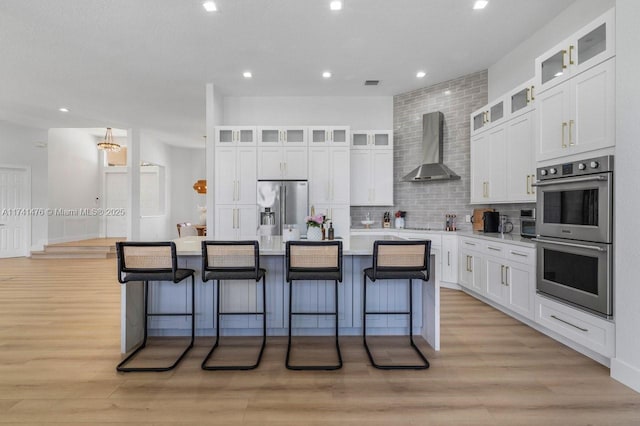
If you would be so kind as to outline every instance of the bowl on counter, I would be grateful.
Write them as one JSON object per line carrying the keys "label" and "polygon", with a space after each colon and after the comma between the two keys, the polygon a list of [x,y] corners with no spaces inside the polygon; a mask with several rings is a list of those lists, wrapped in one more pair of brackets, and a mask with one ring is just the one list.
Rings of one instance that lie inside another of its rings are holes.
{"label": "bowl on counter", "polygon": [[365,226],[365,228],[369,229],[371,225],[372,225],[376,222],[372,220],[363,220],[362,219],[361,224]]}

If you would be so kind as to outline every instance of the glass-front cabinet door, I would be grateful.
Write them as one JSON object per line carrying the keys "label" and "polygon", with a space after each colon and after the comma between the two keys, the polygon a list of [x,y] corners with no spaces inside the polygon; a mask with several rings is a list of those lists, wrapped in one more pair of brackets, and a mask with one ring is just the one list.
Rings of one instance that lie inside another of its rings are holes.
{"label": "glass-front cabinet door", "polygon": [[233,145],[252,146],[256,144],[256,129],[252,127],[224,126],[218,126],[215,130],[215,144],[219,146],[229,146]]}
{"label": "glass-front cabinet door", "polygon": [[512,118],[529,111],[533,108],[535,99],[535,91],[534,80],[532,79],[525,83],[510,92],[507,98],[508,108],[507,108]]}
{"label": "glass-front cabinet door", "polygon": [[369,133],[366,131],[353,131],[351,135],[351,149],[368,149],[370,137],[369,139]]}
{"label": "glass-front cabinet door", "polygon": [[558,84],[606,60],[615,55],[615,14],[613,8],[583,28],[536,59],[535,63],[536,71],[535,85],[541,92]]}
{"label": "glass-front cabinet door", "polygon": [[488,112],[485,106],[481,109],[476,111],[471,114],[471,136],[482,131],[485,130],[488,123]]}
{"label": "glass-front cabinet door", "polygon": [[306,127],[285,127],[282,129],[283,137],[283,141],[284,145],[288,146],[297,145],[307,145],[307,131]]}
{"label": "glass-front cabinet door", "polygon": [[327,145],[330,139],[329,136],[330,132],[327,128],[323,127],[311,127],[308,129],[309,141],[309,146],[320,146]]}
{"label": "glass-front cabinet door", "polygon": [[329,135],[330,143],[335,146],[343,146],[348,147],[349,141],[349,127],[332,127],[329,131]]}
{"label": "glass-front cabinet door", "polygon": [[371,144],[373,148],[378,149],[389,149],[393,147],[393,133],[390,131],[371,131]]}

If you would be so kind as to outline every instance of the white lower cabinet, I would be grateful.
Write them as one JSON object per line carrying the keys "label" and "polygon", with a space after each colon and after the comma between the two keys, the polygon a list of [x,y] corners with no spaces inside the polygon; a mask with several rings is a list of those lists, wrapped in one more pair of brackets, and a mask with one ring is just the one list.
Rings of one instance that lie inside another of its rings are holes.
{"label": "white lower cabinet", "polygon": [[257,224],[257,205],[217,205],[215,209],[215,235],[216,239],[240,240],[245,239],[256,239],[258,225]]}
{"label": "white lower cabinet", "polygon": [[540,295],[536,295],[535,302],[535,318],[536,322],[552,331],[602,355],[610,358],[615,356],[615,326],[613,322],[597,317]]}
{"label": "white lower cabinet", "polygon": [[479,294],[485,295],[485,290],[483,285],[482,272],[483,257],[480,251],[480,242],[472,239],[465,238],[461,238],[459,242],[459,284]]}
{"label": "white lower cabinet", "polygon": [[443,235],[442,240],[442,276],[440,280],[451,283],[458,283],[458,237],[453,235]]}

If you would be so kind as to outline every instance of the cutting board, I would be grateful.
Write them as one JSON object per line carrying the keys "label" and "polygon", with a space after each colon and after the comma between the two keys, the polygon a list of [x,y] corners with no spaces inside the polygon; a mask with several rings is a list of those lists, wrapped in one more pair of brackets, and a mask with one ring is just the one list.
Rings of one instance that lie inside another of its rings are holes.
{"label": "cutting board", "polygon": [[483,231],[484,228],[483,223],[483,216],[484,212],[492,212],[495,210],[493,209],[474,209],[473,212],[472,223],[473,227],[473,231]]}

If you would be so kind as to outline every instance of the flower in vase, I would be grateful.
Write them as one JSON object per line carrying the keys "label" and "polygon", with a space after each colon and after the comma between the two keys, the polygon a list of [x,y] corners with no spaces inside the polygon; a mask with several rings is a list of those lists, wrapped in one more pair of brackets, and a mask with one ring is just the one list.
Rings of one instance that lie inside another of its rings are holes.
{"label": "flower in vase", "polygon": [[307,225],[307,227],[320,227],[323,225],[324,221],[324,216],[322,215],[317,215],[313,216],[307,216],[305,220]]}

